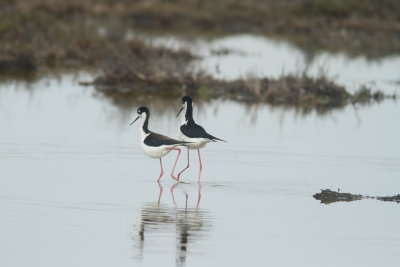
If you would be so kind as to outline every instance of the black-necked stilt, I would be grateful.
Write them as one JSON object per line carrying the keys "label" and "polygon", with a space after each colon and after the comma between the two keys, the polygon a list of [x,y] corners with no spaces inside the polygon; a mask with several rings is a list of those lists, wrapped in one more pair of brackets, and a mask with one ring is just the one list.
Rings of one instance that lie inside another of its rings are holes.
{"label": "black-necked stilt", "polygon": [[188,150],[187,151],[188,158],[187,165],[178,175],[178,179],[185,170],[189,168],[189,149],[197,149],[198,153],[199,160],[200,166],[200,170],[198,178],[199,182],[202,170],[202,163],[200,155],[200,151],[199,149],[204,147],[208,142],[222,141],[227,142],[223,140],[213,136],[207,133],[203,127],[195,123],[193,116],[193,106],[192,99],[186,95],[182,99],[182,109],[178,112],[177,117],[182,111],[182,110],[186,108],[185,117],[179,131],[179,137],[178,139],[183,141],[190,142],[186,145]]}
{"label": "black-necked stilt", "polygon": [[159,158],[161,171],[159,178],[156,180],[159,182],[164,172],[163,171],[162,159],[161,158],[167,154],[172,150],[177,150],[178,154],[171,174],[171,177],[179,182],[179,176],[177,177],[174,176],[174,171],[179,157],[182,149],[175,147],[187,144],[188,142],[183,141],[179,141],[157,133],[152,132],[148,128],[148,124],[150,115],[149,108],[142,106],[137,109],[138,116],[130,125],[140,118],[142,118],[142,124],[140,128],[141,136],[141,142],[142,148],[145,154],[153,158]]}

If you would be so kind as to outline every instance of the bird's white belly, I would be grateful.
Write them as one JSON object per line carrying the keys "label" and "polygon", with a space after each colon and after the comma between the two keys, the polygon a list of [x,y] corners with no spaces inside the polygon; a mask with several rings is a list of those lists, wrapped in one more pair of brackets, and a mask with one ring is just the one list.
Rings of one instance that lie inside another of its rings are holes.
{"label": "bird's white belly", "polygon": [[165,145],[157,147],[152,147],[147,145],[143,143],[142,146],[142,148],[145,154],[150,157],[155,158],[160,158],[164,156],[170,152],[171,150],[166,148],[173,148],[173,146],[168,145],[170,146]]}
{"label": "bird's white belly", "polygon": [[180,131],[179,130],[178,138],[179,140],[191,143],[185,144],[189,149],[198,149],[202,148],[208,143],[212,141],[212,140],[204,138],[192,138],[188,137],[185,135]]}

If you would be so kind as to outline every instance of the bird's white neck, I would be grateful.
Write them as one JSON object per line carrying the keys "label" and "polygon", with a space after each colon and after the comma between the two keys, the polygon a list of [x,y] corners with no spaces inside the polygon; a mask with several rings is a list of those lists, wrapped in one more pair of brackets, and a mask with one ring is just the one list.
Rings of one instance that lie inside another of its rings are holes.
{"label": "bird's white neck", "polygon": [[185,116],[182,116],[182,121],[181,125],[183,125],[187,124],[187,120]]}

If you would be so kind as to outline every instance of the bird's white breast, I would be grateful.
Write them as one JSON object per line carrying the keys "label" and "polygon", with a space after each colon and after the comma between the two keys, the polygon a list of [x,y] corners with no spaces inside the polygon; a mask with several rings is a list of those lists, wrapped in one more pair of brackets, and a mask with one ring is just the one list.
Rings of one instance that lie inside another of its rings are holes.
{"label": "bird's white breast", "polygon": [[142,144],[142,148],[145,154],[150,157],[155,158],[160,158],[171,152],[171,150],[167,148],[171,148],[173,146],[169,146],[163,145],[164,146],[155,147],[149,146],[143,143]]}

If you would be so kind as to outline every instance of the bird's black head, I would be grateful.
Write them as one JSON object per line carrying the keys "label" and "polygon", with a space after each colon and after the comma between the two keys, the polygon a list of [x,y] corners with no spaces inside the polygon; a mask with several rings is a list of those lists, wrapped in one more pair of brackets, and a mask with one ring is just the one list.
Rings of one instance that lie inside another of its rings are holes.
{"label": "bird's black head", "polygon": [[138,112],[139,116],[143,114],[141,113],[147,113],[147,114],[149,113],[149,109],[147,107],[143,106],[139,107],[137,110],[137,114]]}
{"label": "bird's black head", "polygon": [[192,106],[192,99],[188,96],[184,96],[184,98],[183,96],[181,100],[182,106],[182,107],[176,116],[177,118],[178,116],[181,112],[183,110],[186,108],[190,108],[191,110]]}
{"label": "bird's black head", "polygon": [[145,114],[146,121],[147,119],[148,121],[149,113],[149,109],[147,107],[143,106],[142,106],[137,109],[138,117],[129,125],[131,125],[137,120]]}
{"label": "bird's black head", "polygon": [[192,99],[188,96],[184,96],[183,98],[182,96],[182,104],[184,104],[187,103],[185,104],[192,103]]}

